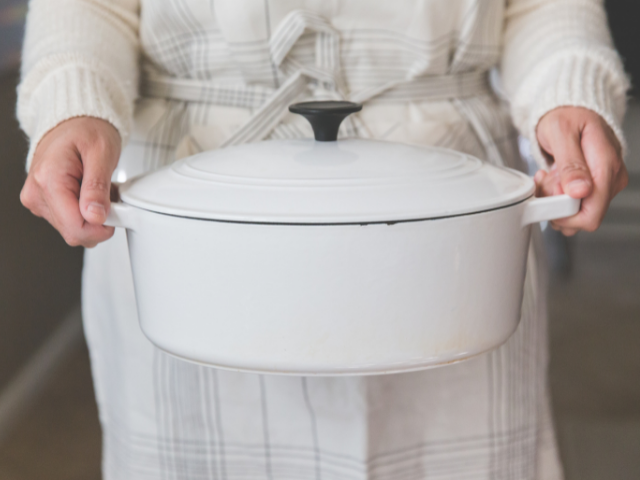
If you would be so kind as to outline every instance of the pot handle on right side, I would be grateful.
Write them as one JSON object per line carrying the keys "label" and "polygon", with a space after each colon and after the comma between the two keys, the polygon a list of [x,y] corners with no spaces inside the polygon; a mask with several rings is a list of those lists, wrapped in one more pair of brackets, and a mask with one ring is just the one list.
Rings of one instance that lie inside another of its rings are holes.
{"label": "pot handle on right side", "polygon": [[533,223],[552,220],[569,217],[578,213],[580,209],[581,203],[581,199],[575,199],[565,194],[546,197],[535,198],[527,202],[524,211],[522,219],[522,227]]}

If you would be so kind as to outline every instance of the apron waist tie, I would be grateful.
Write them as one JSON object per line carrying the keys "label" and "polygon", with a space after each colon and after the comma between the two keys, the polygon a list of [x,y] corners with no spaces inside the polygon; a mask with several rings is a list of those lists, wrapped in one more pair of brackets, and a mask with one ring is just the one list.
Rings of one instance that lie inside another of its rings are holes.
{"label": "apron waist tie", "polygon": [[[227,85],[199,80],[185,79],[155,75],[147,75],[141,84],[141,96],[148,97],[252,109],[257,109],[264,105],[279,89],[260,85]],[[408,82],[400,82],[388,88],[384,86],[368,89],[350,96],[350,101],[373,102],[440,101],[484,95],[492,93],[487,71],[473,71],[458,74],[426,76],[417,78]],[[360,97],[370,96],[370,98],[360,99]]]}

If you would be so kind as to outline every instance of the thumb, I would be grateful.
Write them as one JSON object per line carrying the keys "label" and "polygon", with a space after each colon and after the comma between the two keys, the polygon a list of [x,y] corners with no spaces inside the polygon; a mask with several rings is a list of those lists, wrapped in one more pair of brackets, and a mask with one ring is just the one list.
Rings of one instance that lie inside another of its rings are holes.
{"label": "thumb", "polygon": [[91,224],[98,225],[102,225],[106,220],[110,207],[110,198],[111,176],[118,160],[118,154],[117,149],[109,148],[87,150],[82,156],[83,172],[80,194],[80,212],[85,221]]}
{"label": "thumb", "polygon": [[556,135],[550,142],[550,154],[553,156],[555,167],[558,173],[561,187],[563,192],[574,198],[584,198],[590,195],[593,189],[593,180],[582,150],[580,135],[577,131],[575,134],[565,135]]}

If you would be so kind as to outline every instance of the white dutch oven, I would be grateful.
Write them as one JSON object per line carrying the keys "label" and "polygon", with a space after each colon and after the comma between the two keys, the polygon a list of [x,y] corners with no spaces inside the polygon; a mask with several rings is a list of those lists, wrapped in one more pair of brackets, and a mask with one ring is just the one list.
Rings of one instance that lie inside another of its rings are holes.
{"label": "white dutch oven", "polygon": [[[122,185],[121,202],[112,204],[108,225],[126,227],[141,327],[151,341],[166,352],[191,361],[226,368],[259,372],[312,375],[377,374],[423,369],[465,359],[499,346],[514,332],[519,320],[531,223],[569,216],[578,212],[580,202],[565,195],[535,199],[533,180],[518,171],[488,165],[473,157],[445,149],[418,147],[370,140],[348,139],[337,141],[291,140],[262,142],[202,153]],[[334,140],[341,119],[358,108],[343,102],[314,102],[293,109],[311,119],[318,140]]]}

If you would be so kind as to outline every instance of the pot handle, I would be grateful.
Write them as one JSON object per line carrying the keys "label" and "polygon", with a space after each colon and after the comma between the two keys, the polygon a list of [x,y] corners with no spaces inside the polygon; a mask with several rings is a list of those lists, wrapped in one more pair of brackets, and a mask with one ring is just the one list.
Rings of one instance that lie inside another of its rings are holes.
{"label": "pot handle", "polygon": [[133,227],[133,214],[134,208],[122,202],[111,202],[110,211],[104,224],[106,226],[118,227],[132,229]]}
{"label": "pot handle", "polygon": [[546,197],[534,198],[526,203],[522,219],[522,227],[533,223],[552,220],[569,217],[578,213],[580,209],[581,203],[581,199],[575,199],[565,194]]}

